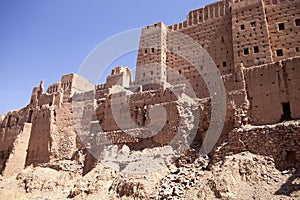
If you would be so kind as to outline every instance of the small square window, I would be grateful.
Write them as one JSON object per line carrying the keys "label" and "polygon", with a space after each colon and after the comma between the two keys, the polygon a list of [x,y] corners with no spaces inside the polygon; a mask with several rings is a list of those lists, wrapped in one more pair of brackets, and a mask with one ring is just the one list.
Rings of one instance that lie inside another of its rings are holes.
{"label": "small square window", "polygon": [[152,53],[154,53],[154,48],[152,48]]}
{"label": "small square window", "polygon": [[145,49],[145,54],[147,54],[147,49]]}
{"label": "small square window", "polygon": [[284,30],[285,28],[284,23],[279,23],[278,26],[278,30]]}
{"label": "small square window", "polygon": [[259,53],[259,47],[258,46],[254,46],[254,53]]}
{"label": "small square window", "polygon": [[245,25],[243,23],[240,27],[241,30],[244,30],[245,29]]}
{"label": "small square window", "polygon": [[249,50],[250,49],[246,48],[244,50],[244,55],[248,55],[249,54]]}
{"label": "small square window", "polygon": [[296,47],[295,50],[297,52],[299,52],[299,47]]}
{"label": "small square window", "polygon": [[276,51],[277,56],[283,56],[283,50],[281,49],[277,50]]}
{"label": "small square window", "polygon": [[256,22],[251,22],[251,27],[256,27]]}
{"label": "small square window", "polygon": [[153,71],[150,71],[150,74],[153,75]]}
{"label": "small square window", "polygon": [[223,67],[227,67],[227,64],[224,60],[223,65]]}
{"label": "small square window", "polygon": [[295,24],[296,26],[300,26],[300,17],[299,19],[295,19]]}

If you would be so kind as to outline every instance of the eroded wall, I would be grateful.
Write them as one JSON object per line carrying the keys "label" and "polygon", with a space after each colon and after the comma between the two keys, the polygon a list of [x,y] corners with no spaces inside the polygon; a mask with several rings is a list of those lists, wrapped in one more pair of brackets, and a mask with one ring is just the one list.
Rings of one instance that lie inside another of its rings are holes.
{"label": "eroded wall", "polygon": [[[248,98],[250,102],[251,107],[250,109],[251,123],[256,124],[261,124],[276,123],[284,120],[295,119],[299,118],[299,108],[300,104],[299,97],[299,72],[300,58],[295,58],[270,64],[252,67],[248,68],[244,71],[245,75]],[[290,109],[290,115],[285,109]],[[290,108],[284,108],[285,105]]]}
{"label": "eroded wall", "polygon": [[277,168],[281,170],[292,168],[299,167],[300,161],[300,145],[295,145],[300,143],[299,139],[300,139],[299,135],[300,133],[299,122],[290,122],[287,124],[279,124],[267,126],[249,127],[241,128],[232,130],[228,135],[228,138],[225,144],[217,150],[213,156],[214,162],[222,160],[226,156],[238,153],[245,151],[249,151],[256,154],[273,157]]}

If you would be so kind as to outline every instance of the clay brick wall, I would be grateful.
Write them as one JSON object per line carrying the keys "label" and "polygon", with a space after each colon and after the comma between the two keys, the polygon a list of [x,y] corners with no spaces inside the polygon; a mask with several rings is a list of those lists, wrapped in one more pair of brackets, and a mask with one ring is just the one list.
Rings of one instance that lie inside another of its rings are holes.
{"label": "clay brick wall", "polygon": [[[216,2],[218,3],[211,4],[201,9],[196,10],[191,12],[188,16],[189,25],[180,29],[179,28],[175,29],[172,25],[170,28],[178,31],[189,36],[194,40],[200,44],[209,54],[215,62],[221,73],[221,74],[225,74],[229,73],[233,71],[232,36],[230,5],[228,1]],[[198,56],[192,54],[197,52],[190,51],[191,56]],[[174,65],[170,64],[171,67],[177,67],[175,61]],[[192,20],[195,23],[191,23]]]}
{"label": "clay brick wall", "polygon": [[[107,97],[106,101],[102,101],[98,106],[96,113],[101,127],[105,131],[112,131],[120,129],[116,123],[114,118],[117,117],[113,115],[113,109],[115,109],[120,119],[128,122],[128,111],[129,109],[131,119],[136,123],[132,126],[129,123],[123,123],[129,127],[121,127],[127,129],[134,128],[135,125],[144,126],[150,123],[149,110],[151,106],[158,104],[163,105],[168,112],[166,113],[172,113],[175,115],[176,111],[176,107],[172,106],[172,101],[176,101],[177,99],[173,92],[167,89],[160,89],[158,90],[150,90],[142,92],[135,93],[129,96],[127,92],[119,92],[111,94]],[[125,105],[121,105],[127,102],[129,107]],[[171,124],[172,119],[169,119]],[[125,111],[120,111],[122,109]]]}
{"label": "clay brick wall", "polygon": [[[230,3],[227,1],[223,1],[215,3],[194,11],[191,11],[187,17],[187,21],[177,24],[169,26],[169,31],[178,31],[190,37],[204,47],[215,62],[221,73],[227,77],[224,77],[225,85],[228,91],[238,90],[241,89],[241,84],[237,83],[235,74],[228,75],[235,72],[234,65],[232,31],[232,21]],[[198,98],[204,98],[209,96],[206,85],[201,76],[192,65],[178,55],[172,52],[172,45],[173,41],[172,34],[167,34],[167,46],[170,52],[166,52],[166,57],[167,69],[172,68],[172,70],[167,70],[167,81],[173,85],[184,83],[189,83]],[[202,55],[186,47],[185,41],[176,41],[176,45],[181,47],[188,51],[191,57],[198,57]],[[141,55],[140,51],[138,58],[138,63],[150,63],[154,61],[151,55],[145,54]],[[151,39],[149,35],[142,33],[141,41],[147,41]],[[145,74],[144,80],[148,76],[150,69]],[[209,77],[209,72],[203,74]],[[139,65],[137,65],[137,73],[139,70]],[[174,76],[177,70],[178,74]],[[206,64],[204,60],[202,64]],[[154,82],[150,77],[150,81]],[[154,59],[156,62],[160,61]]]}
{"label": "clay brick wall", "polygon": [[247,87],[247,92],[248,96],[251,106],[250,110],[251,122],[254,124],[258,124],[275,123],[279,122],[284,114],[283,107],[283,103],[289,103],[290,107],[291,117],[295,119],[299,118],[299,108],[300,104],[299,97],[299,78],[298,74],[300,73],[298,65],[300,64],[300,58],[294,58],[283,61],[270,64],[252,67],[245,70],[245,76]]}
{"label": "clay brick wall", "polygon": [[51,94],[54,93],[59,92],[61,88],[61,83],[59,82],[57,83],[52,84],[48,87],[47,92],[47,93]]}
{"label": "clay brick wall", "polygon": [[299,144],[300,127],[298,123],[291,122],[288,124],[282,124],[244,128],[235,129],[231,131],[228,135],[227,141],[224,146],[215,152],[213,156],[214,162],[222,160],[226,156],[238,153],[245,151],[250,151],[251,153],[263,155],[267,156],[271,156],[275,161],[276,167],[281,170],[298,167],[300,166],[300,146],[294,144]]}
{"label": "clay brick wall", "polygon": [[159,23],[143,28],[140,40],[140,44],[138,52],[137,65],[134,85],[142,85],[146,83],[157,83],[164,84],[166,80],[166,71],[165,67],[166,63],[166,56],[167,34],[167,27],[163,23]]}
{"label": "clay brick wall", "polygon": [[14,148],[14,144],[18,136],[22,131],[24,122],[28,121],[27,120],[27,114],[28,112],[26,108],[16,111],[8,112],[7,114],[0,125],[0,173],[4,169],[6,161]]}
{"label": "clay brick wall", "polygon": [[270,44],[269,39],[268,26],[266,17],[266,13],[264,11],[264,6],[261,0],[247,0],[243,1],[235,1],[232,6],[232,23],[233,37],[234,61],[235,65],[242,63],[246,67],[258,65],[272,62],[272,57]]}
{"label": "clay brick wall", "polygon": [[[272,52],[272,56],[274,61],[278,61],[284,59],[296,56],[300,56],[300,11],[300,0],[287,0],[283,1],[279,0],[264,0],[265,7],[264,5],[268,26],[269,32],[270,44]],[[297,19],[298,21],[298,26],[297,23]]]}
{"label": "clay brick wall", "polygon": [[76,74],[70,74],[62,76],[61,81],[61,88],[63,89],[64,93],[64,102],[65,102],[69,101],[71,96],[73,95],[75,91],[78,92],[83,92],[94,89],[94,86],[87,81],[87,80],[82,77],[81,77]]}
{"label": "clay brick wall", "polygon": [[9,177],[19,173],[19,172],[23,170],[25,165],[27,152],[29,139],[30,137],[32,123],[24,123],[21,130],[13,144],[12,151],[9,156],[9,157],[5,163],[5,168],[3,172],[3,176],[5,177]]}
{"label": "clay brick wall", "polygon": [[[113,94],[117,96],[117,99],[115,99],[111,102],[112,97],[108,96],[107,101],[99,105],[97,109],[96,114],[103,132],[100,134],[96,134],[96,143],[101,144],[104,136],[109,139],[111,143],[118,144],[125,144],[134,149],[139,149],[159,146],[162,144],[169,144],[174,139],[175,135],[181,137],[187,137],[187,133],[190,133],[191,130],[187,131],[186,129],[193,127],[193,120],[196,116],[194,112],[198,106],[196,103],[189,102],[189,103],[183,101],[177,98],[171,90],[167,89],[163,89],[159,90],[149,90],[136,93],[129,96],[122,92]],[[161,120],[157,113],[151,114],[152,118],[150,118],[150,109],[162,106],[165,110],[167,115],[165,121]],[[113,108],[112,103],[119,105],[121,102],[125,102],[129,102],[129,110],[120,108]],[[126,122],[127,127],[122,127],[122,131],[114,119],[118,117]],[[128,116],[123,114],[129,111],[129,116],[134,123],[134,124],[128,123]],[[140,134],[151,134],[148,138],[139,137]],[[112,116],[112,109],[116,109],[118,116]],[[195,119],[197,123],[200,119]],[[179,133],[175,133],[178,131],[182,131]],[[133,137],[134,134],[138,137]],[[189,113],[189,117],[185,117],[188,115]]]}
{"label": "clay brick wall", "polygon": [[299,78],[300,70],[299,66],[300,64],[300,57],[293,59],[289,59],[282,61],[282,65],[286,67],[284,69],[285,74],[283,75],[284,81],[287,86],[286,91],[287,89],[288,99],[290,103],[291,115],[292,120],[293,119],[299,119],[300,117],[300,94],[299,96],[300,88],[300,76]]}
{"label": "clay brick wall", "polygon": [[26,165],[35,164],[46,162],[50,161],[50,135],[51,117],[51,113],[48,106],[46,105],[41,108],[37,110],[33,120],[32,121],[33,126],[32,124],[31,136],[29,141],[27,158],[26,163]]}
{"label": "clay brick wall", "polygon": [[131,84],[131,80],[132,76],[131,72],[128,67],[124,67],[120,66],[113,69],[111,75],[107,77],[105,86],[106,88],[111,87],[115,85],[120,85],[120,86],[128,88]]}
{"label": "clay brick wall", "polygon": [[51,152],[50,159],[70,159],[78,147],[78,140],[76,130],[74,123],[73,108],[71,103],[65,103],[62,108],[54,107],[54,108],[50,110],[51,115],[50,118],[51,122],[50,131],[50,146],[49,151]]}

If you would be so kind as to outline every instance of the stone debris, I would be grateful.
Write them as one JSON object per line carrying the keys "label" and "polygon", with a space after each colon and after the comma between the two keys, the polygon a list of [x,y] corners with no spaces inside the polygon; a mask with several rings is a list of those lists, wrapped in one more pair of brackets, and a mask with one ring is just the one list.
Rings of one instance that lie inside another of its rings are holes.
{"label": "stone debris", "polygon": [[[169,170],[170,174],[163,178],[162,178],[160,187],[159,187],[157,196],[153,199],[164,199],[162,198],[171,199],[182,199],[184,196],[187,189],[190,189],[200,182],[204,174],[203,169],[207,167],[209,161],[208,157],[200,157],[196,158],[193,162],[188,164],[186,163],[183,164],[182,161],[183,160],[187,161],[186,158],[181,157],[177,162],[177,166],[173,165],[169,166]],[[177,167],[178,165],[179,163],[179,167]]]}

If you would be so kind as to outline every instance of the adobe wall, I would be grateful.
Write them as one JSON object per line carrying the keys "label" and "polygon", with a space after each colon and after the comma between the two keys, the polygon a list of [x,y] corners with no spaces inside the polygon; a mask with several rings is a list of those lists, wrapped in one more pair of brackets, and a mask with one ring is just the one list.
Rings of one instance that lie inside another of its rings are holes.
{"label": "adobe wall", "polygon": [[26,165],[42,163],[48,162],[50,159],[50,135],[51,117],[51,113],[47,105],[44,106],[41,106],[41,108],[37,110],[32,121],[32,127],[31,134],[28,147],[28,152],[26,160]]}
{"label": "adobe wall", "polygon": [[[271,47],[272,55],[274,61],[278,61],[283,59],[290,58],[296,56],[300,56],[300,44],[299,46],[300,41],[300,0],[287,0],[283,1],[279,0],[264,0],[266,17],[268,25],[269,33],[269,38]],[[296,20],[299,21],[298,25],[296,24]]]}
{"label": "adobe wall", "polygon": [[292,119],[298,119],[300,116],[299,108],[300,104],[299,97],[299,86],[300,82],[298,74],[300,73],[299,65],[300,63],[300,58],[296,58],[292,59],[289,59],[275,63],[258,66],[251,67],[244,70],[247,90],[248,97],[251,106],[250,111],[250,118],[251,123],[256,124],[261,124],[276,123],[287,119],[284,119],[283,103],[289,103],[290,106],[291,116]]}
{"label": "adobe wall", "polygon": [[[226,90],[228,99],[233,98],[238,107],[249,104],[248,97],[251,105],[252,122],[256,124],[273,123],[280,121],[282,113],[282,107],[281,103],[290,103],[291,109],[293,109],[292,118],[298,118],[298,107],[296,102],[297,96],[295,91],[290,95],[289,90],[294,86],[287,86],[286,80],[291,80],[291,78],[286,78],[287,74],[286,70],[279,73],[280,79],[276,81],[277,68],[276,64],[264,65],[279,61],[299,55],[299,37],[298,30],[300,26],[298,22],[300,1],[254,0],[233,0],[229,1],[220,1],[190,12],[187,16],[187,20],[183,22],[169,26],[167,30],[167,46],[158,46],[158,51],[166,48],[169,50],[165,53],[167,68],[167,82],[173,85],[184,83],[190,85],[198,98],[206,98],[210,96],[208,92],[207,85],[214,83],[205,83],[203,79],[193,66],[199,64],[201,70],[205,70],[204,66],[208,66],[204,57],[202,63],[190,63],[179,55],[176,55],[174,48],[183,48],[190,57],[200,57],[201,61],[201,55],[192,48],[189,48],[184,40],[177,41],[174,35],[171,31],[177,31],[189,36],[199,43],[207,51],[214,61],[222,76]],[[138,56],[138,62],[143,64],[155,62],[162,64],[159,59],[153,59],[154,54],[143,52],[140,48]],[[245,76],[251,91],[246,94],[247,90],[246,86],[241,75],[241,66],[248,68],[255,66],[260,66],[258,72],[257,69],[252,72],[248,71]],[[141,40],[141,44],[152,41],[153,37],[149,34],[142,32]],[[137,79],[143,79],[152,80],[153,76],[148,71],[142,74],[137,73]],[[265,98],[259,97],[263,91],[268,91],[269,88],[273,91]],[[269,77],[273,86],[268,86],[262,81],[267,81]],[[283,55],[276,54],[278,49],[283,49]],[[202,71],[204,76],[209,77],[209,72]],[[157,24],[145,28],[148,30],[157,26]],[[254,77],[258,74],[263,74],[261,79]],[[271,112],[265,112],[274,106],[272,103],[276,103]],[[278,89],[276,85],[277,81],[281,84]],[[137,65],[137,72],[140,70],[138,63]],[[176,45],[173,44],[173,40],[176,40]],[[155,48],[152,52],[156,52]],[[186,94],[190,94],[188,90]],[[293,76],[292,73],[288,76]]]}
{"label": "adobe wall", "polygon": [[[129,110],[131,118],[135,124],[125,123],[123,124],[129,127],[122,127],[128,129],[135,127],[136,125],[140,126],[144,126],[150,123],[149,110],[152,105],[161,104],[167,111],[167,113],[173,113],[175,118],[176,112],[176,106],[172,102],[177,100],[176,96],[174,95],[172,91],[168,90],[160,89],[162,90],[153,90],[131,94],[125,91],[107,95],[107,100],[99,103],[96,113],[101,127],[104,131],[110,131],[119,130],[119,128],[114,118],[115,118],[113,111],[113,109],[118,110],[124,110],[124,112],[118,112],[118,117],[122,120],[128,121],[127,117],[128,113],[125,111]],[[123,103],[128,103],[129,108]],[[170,123],[173,123],[170,118]],[[176,124],[175,120],[172,121]],[[121,103],[124,104],[122,107]]]}
{"label": "adobe wall", "polygon": [[[5,174],[12,174],[16,169],[20,169],[21,165],[38,164],[48,162],[52,159],[70,158],[80,145],[73,124],[72,104],[67,103],[70,99],[71,95],[75,92],[85,91],[90,89],[94,90],[95,86],[88,83],[88,81],[78,75],[70,74],[62,77],[62,82],[51,84],[45,93],[44,86],[43,80],[39,85],[33,89],[31,98],[28,106],[20,110],[7,113],[7,115],[1,117],[0,130],[0,171],[3,172],[5,165],[14,166]],[[31,126],[30,131],[25,127]],[[19,152],[23,152],[22,156]]]}
{"label": "adobe wall", "polygon": [[[183,142],[190,132],[189,128],[193,127],[197,130],[199,119],[194,118],[197,116],[194,112],[200,107],[197,103],[180,97],[176,97],[170,89],[166,88],[166,89],[142,91],[143,92],[133,93],[118,92],[108,96],[106,101],[99,104],[96,113],[100,126],[102,130],[101,134],[96,134],[96,144],[100,145],[104,137],[108,138],[110,143],[117,144],[125,144],[134,149],[140,149],[169,144],[174,138],[175,136],[183,137],[177,142]],[[166,119],[155,112],[151,114],[149,110],[157,108],[162,109],[161,106],[166,112]],[[149,137],[144,138],[143,134],[148,134]],[[125,126],[120,128],[118,122]],[[133,121],[133,123],[129,123],[129,119]],[[111,95],[116,95],[116,97],[111,97]],[[114,108],[117,113],[113,113]],[[115,119],[119,117],[119,121]],[[128,103],[128,106],[124,104]],[[133,137],[134,134],[137,137]]]}
{"label": "adobe wall", "polygon": [[300,127],[299,121],[292,121],[288,122],[274,125],[262,126],[252,126],[241,128],[235,129],[228,133],[228,138],[224,144],[219,147],[214,153],[213,158],[214,162],[220,161],[226,156],[239,153],[245,151],[249,151],[252,153],[261,155],[270,156],[274,159],[276,166],[278,169],[282,170],[290,168],[300,167],[300,145],[296,145],[300,143]]}
{"label": "adobe wall", "polygon": [[75,128],[73,125],[73,115],[72,104],[68,103],[75,92],[79,93],[95,89],[95,86],[91,84],[85,79],[75,74],[63,75],[60,82],[50,85],[47,91],[51,93],[50,94],[43,91],[41,86],[34,89],[32,98],[35,99],[34,103],[29,105],[30,110],[32,110],[32,116],[31,123],[33,124],[28,147],[28,153],[26,161],[26,165],[43,163],[47,162],[51,159],[70,158],[76,149],[78,144]]}
{"label": "adobe wall", "polygon": [[271,51],[269,39],[269,33],[268,28],[267,19],[263,3],[261,0],[246,0],[242,1],[235,1],[232,5],[232,21],[233,47],[234,61],[235,65],[242,63],[246,67],[248,67],[273,62]]}
{"label": "adobe wall", "polygon": [[0,172],[2,172],[5,167],[5,164],[11,153],[14,147],[14,145],[18,136],[22,131],[24,122],[27,122],[28,114],[28,110],[25,108],[18,111],[12,111],[7,113],[7,114],[0,125]]}
{"label": "adobe wall", "polygon": [[130,87],[132,80],[132,76],[131,72],[128,67],[127,67],[120,66],[113,69],[112,70],[111,75],[107,77],[105,86],[106,88],[111,87],[115,85],[121,85],[121,86],[126,88]]}
{"label": "adobe wall", "polygon": [[49,149],[50,155],[50,159],[70,159],[76,150],[80,147],[80,143],[77,134],[74,124],[73,108],[71,103],[65,103],[62,108],[55,107],[50,110],[50,121],[51,119],[50,128],[50,144]]}
{"label": "adobe wall", "polygon": [[142,33],[140,39],[140,43],[138,52],[138,56],[136,66],[137,65],[135,78],[134,85],[143,85],[147,83],[157,83],[164,84],[166,81],[166,68],[165,70],[166,62],[166,58],[167,32],[167,27],[163,23],[159,23],[151,26],[148,26],[142,29]]}
{"label": "adobe wall", "polygon": [[[170,29],[187,35],[202,46],[209,54],[215,62],[221,73],[222,74],[226,74],[232,72],[234,68],[233,64],[232,43],[232,28],[231,21],[230,6],[229,2],[223,1],[206,6],[203,8],[190,12],[187,18],[187,26],[173,25],[169,26]],[[168,66],[177,69],[186,70],[189,66],[189,65],[181,63],[182,61],[177,62],[176,57],[173,58],[171,53],[171,56],[167,58],[168,62],[167,61]],[[196,52],[191,49],[189,53],[192,56],[198,56]],[[178,44],[178,46],[184,47],[185,45]],[[193,73],[192,71],[189,73]],[[172,77],[168,77],[169,79]]]}
{"label": "adobe wall", "polygon": [[5,167],[3,171],[3,177],[9,177],[14,175],[18,173],[23,170],[26,162],[26,158],[28,146],[29,139],[30,137],[32,123],[24,123],[20,133],[18,135],[15,141],[14,142],[12,150],[5,164]]}

